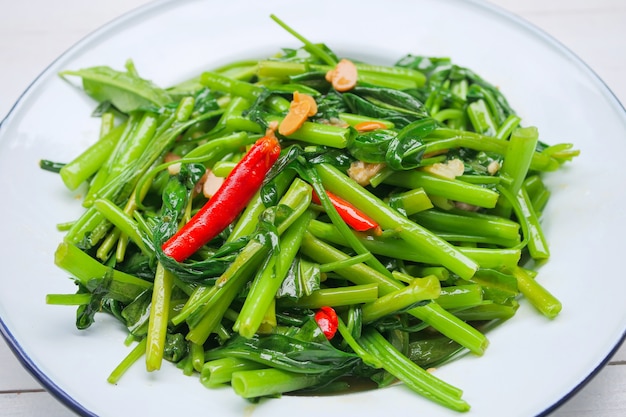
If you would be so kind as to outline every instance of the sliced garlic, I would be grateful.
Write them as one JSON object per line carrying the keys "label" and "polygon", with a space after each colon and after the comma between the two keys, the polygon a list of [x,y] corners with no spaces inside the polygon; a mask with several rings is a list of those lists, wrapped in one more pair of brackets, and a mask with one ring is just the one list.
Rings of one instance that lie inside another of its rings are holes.
{"label": "sliced garlic", "polygon": [[463,162],[459,159],[451,159],[443,163],[435,163],[431,165],[420,168],[424,171],[435,175],[449,179],[454,179],[458,176],[463,175],[465,168]]}
{"label": "sliced garlic", "polygon": [[348,170],[348,174],[352,179],[358,183],[363,186],[369,185],[371,178],[381,171],[385,166],[385,164],[379,163],[368,163],[361,161],[353,162]]}

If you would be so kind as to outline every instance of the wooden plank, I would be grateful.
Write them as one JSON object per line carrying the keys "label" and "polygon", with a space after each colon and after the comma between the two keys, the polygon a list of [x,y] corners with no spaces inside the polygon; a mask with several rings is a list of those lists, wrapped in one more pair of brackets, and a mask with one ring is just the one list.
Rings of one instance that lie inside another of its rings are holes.
{"label": "wooden plank", "polygon": [[76,414],[53,397],[45,392],[23,392],[21,393],[0,393],[0,415],[14,417],[30,417],[35,416],[58,417],[75,417]]}
{"label": "wooden plank", "polygon": [[5,339],[0,338],[0,392],[14,391],[19,390],[29,390],[40,389],[40,385],[38,383],[25,369],[17,359],[4,340]]}
{"label": "wooden plank", "polygon": [[[51,2],[40,1],[20,6],[18,2],[11,6],[10,19],[3,19],[0,28],[0,62],[13,62],[2,71],[10,83],[2,83],[3,89],[0,98],[0,119],[17,97],[40,71],[75,41],[124,11],[147,2],[146,0],[110,0],[104,8],[78,0],[65,0],[63,7]],[[548,2],[544,0],[492,0],[491,2],[521,16],[561,41],[596,70],[622,102],[626,104],[626,57],[623,40],[626,4],[623,0],[604,0],[592,2],[585,0],[564,0]],[[18,417],[48,416],[55,417],[69,417],[75,414],[42,389],[37,382],[21,365],[3,341],[0,341],[0,415]],[[573,398],[553,413],[551,417],[614,417],[626,415],[626,346],[622,346],[612,359],[610,364]],[[75,20],[62,15],[69,9],[74,10]],[[32,7],[37,7],[38,13],[32,12]],[[19,35],[20,42],[15,41],[15,35]],[[59,22],[65,23],[59,31]]]}
{"label": "wooden plank", "polygon": [[614,355],[611,359],[611,361],[610,362],[615,364],[619,363],[626,366],[626,344],[625,344],[620,347],[620,348]]}
{"label": "wooden plank", "polygon": [[[621,417],[626,415],[626,365],[609,365],[601,373],[571,399],[550,415],[552,417]],[[47,392],[40,391],[38,392],[8,393],[0,393],[0,414],[4,416],[19,417],[45,416],[50,417],[70,417],[76,415]]]}
{"label": "wooden plank", "polygon": [[551,417],[620,417],[626,416],[626,366],[622,365],[609,365],[604,369],[587,385],[564,405],[551,414]]}

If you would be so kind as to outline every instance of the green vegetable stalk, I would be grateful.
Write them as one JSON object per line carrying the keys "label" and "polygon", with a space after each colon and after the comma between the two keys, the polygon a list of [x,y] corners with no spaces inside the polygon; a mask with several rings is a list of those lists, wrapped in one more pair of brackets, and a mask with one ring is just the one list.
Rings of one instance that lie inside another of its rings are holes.
{"label": "green vegetable stalk", "polygon": [[209,388],[228,386],[239,396],[253,401],[285,394],[345,392],[349,379],[384,388],[397,380],[421,396],[459,413],[471,409],[460,390],[425,369],[449,363],[469,353],[479,356],[488,354],[490,329],[515,318],[519,305],[528,302],[545,318],[554,319],[565,306],[543,285],[541,273],[531,267],[550,260],[549,237],[541,222],[552,191],[544,178],[580,154],[570,143],[546,144],[537,129],[518,116],[500,89],[448,58],[408,54],[389,66],[341,57],[327,45],[309,40],[275,16],[270,17],[303,45],[285,48],[271,57],[244,60],[206,70],[176,85],[163,87],[141,77],[130,59],[122,71],[103,66],[63,71],[60,75],[69,82],[77,76],[100,116],[100,131],[90,146],[69,161],[42,160],[39,167],[58,176],[64,189],[74,192],[82,186],[84,214],[57,227],[64,234],[53,258],[56,265],[71,277],[77,288],[73,294],[48,293],[46,303],[76,308],[75,326],[82,330],[94,325],[96,314],[110,314],[127,331],[126,344],[132,347],[107,379],[115,385],[132,365],[143,361],[146,371],[155,372],[171,364]]}

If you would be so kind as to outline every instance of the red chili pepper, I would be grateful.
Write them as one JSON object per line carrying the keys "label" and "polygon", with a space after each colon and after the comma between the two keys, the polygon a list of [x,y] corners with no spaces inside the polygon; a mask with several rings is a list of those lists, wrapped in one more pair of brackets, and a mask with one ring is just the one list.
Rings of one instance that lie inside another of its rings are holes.
{"label": "red chili pepper", "polygon": [[338,328],[338,318],[336,313],[333,308],[328,306],[324,306],[319,309],[316,313],[314,317],[316,322],[328,340],[333,338]]}
{"label": "red chili pepper", "polygon": [[[361,231],[362,232],[372,230],[377,234],[380,234],[380,227],[376,222],[349,202],[335,195],[328,191],[325,191],[342,219],[352,228],[357,231]],[[312,201],[316,204],[320,204],[319,196],[313,190]]]}
{"label": "red chili pepper", "polygon": [[277,159],[281,151],[279,143],[272,130],[269,130],[267,134],[256,142],[230,173],[218,190],[197,213],[181,229],[162,245],[163,252],[177,261],[182,262],[211,240],[227,227],[238,216],[261,186],[267,173]]}

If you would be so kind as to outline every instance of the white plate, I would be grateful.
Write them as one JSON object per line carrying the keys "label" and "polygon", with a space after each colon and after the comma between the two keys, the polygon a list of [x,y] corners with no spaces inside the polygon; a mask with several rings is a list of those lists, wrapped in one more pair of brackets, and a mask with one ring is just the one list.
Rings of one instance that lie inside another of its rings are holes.
{"label": "white plate", "polygon": [[66,162],[87,146],[97,134],[98,121],[89,117],[95,104],[55,75],[60,71],[102,64],[122,69],[125,59],[132,58],[141,74],[164,87],[234,59],[265,56],[285,47],[299,47],[299,43],[267,17],[273,12],[311,40],[325,42],[340,54],[389,64],[407,53],[448,56],[499,86],[526,123],[538,126],[543,140],[550,143],[573,142],[583,154],[563,170],[547,177],[554,194],[544,215],[545,230],[551,243],[552,259],[537,278],[563,302],[563,313],[551,322],[523,302],[516,318],[489,334],[491,344],[483,358],[468,357],[438,369],[437,375],[465,391],[464,398],[472,405],[471,416],[532,416],[550,412],[596,374],[625,337],[626,315],[623,299],[626,287],[620,264],[623,255],[621,239],[626,233],[622,184],[626,178],[622,166],[610,156],[626,154],[626,113],[600,79],[560,44],[526,23],[495,8],[471,1],[404,0],[386,4],[374,0],[346,1],[319,0],[307,7],[293,1],[161,1],[128,14],[89,36],[53,63],[29,88],[0,127],[0,188],[3,194],[0,215],[4,240],[0,284],[1,331],[27,368],[63,402],[82,415],[117,416],[128,414],[160,415],[208,412],[222,416],[272,416],[295,413],[299,416],[380,416],[394,409],[435,417],[457,415],[417,396],[402,386],[332,397],[287,397],[251,405],[228,390],[206,390],[195,377],[187,377],[171,365],[152,375],[135,365],[115,387],[105,379],[126,353],[124,329],[112,319],[100,314],[95,325],[85,332],[74,329],[75,309],[44,304],[46,293],[73,292],[74,287],[64,272],[53,266],[53,254],[62,236],[55,228],[56,224],[76,218],[82,210],[75,197],[66,191],[57,176],[38,169],[40,158]]}

